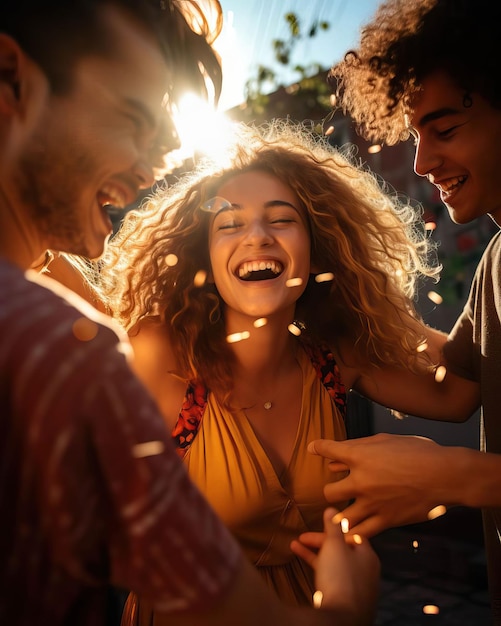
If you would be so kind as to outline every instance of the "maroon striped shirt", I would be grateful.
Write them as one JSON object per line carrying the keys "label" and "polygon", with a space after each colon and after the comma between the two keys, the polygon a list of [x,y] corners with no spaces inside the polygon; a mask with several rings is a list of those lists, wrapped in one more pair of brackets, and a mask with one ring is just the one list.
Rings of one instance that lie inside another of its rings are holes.
{"label": "maroon striped shirt", "polygon": [[103,625],[106,586],[110,583],[149,598],[158,610],[198,609],[221,597],[236,574],[241,551],[188,478],[184,466],[175,453],[158,410],[128,366],[129,343],[110,322],[78,299],[78,309],[65,288],[0,261],[0,623],[12,625]]}

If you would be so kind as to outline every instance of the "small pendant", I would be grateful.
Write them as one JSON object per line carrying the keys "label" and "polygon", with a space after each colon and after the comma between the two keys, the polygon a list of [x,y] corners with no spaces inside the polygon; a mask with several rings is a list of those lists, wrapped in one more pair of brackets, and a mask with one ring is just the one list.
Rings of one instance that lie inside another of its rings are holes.
{"label": "small pendant", "polygon": [[272,408],[272,402],[270,401],[266,401],[263,406],[264,406],[265,409],[268,410]]}

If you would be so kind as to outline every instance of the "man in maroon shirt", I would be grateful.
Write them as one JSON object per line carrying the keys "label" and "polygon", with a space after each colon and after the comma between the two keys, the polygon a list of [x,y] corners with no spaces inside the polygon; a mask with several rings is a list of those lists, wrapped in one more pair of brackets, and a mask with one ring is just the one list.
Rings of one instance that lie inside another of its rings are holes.
{"label": "man in maroon shirt", "polygon": [[173,146],[168,108],[179,94],[178,84],[202,87],[204,73],[219,83],[219,65],[204,37],[191,31],[178,9],[193,4],[147,0],[4,1],[0,12],[0,506],[2,517],[0,539],[0,623],[12,625],[96,625],[105,623],[105,590],[111,584],[136,591],[169,615],[169,624],[369,624],[374,610],[379,567],[368,542],[347,542],[332,520],[332,509],[325,516],[327,539],[319,557],[306,557],[317,567],[317,584],[323,595],[323,610],[296,610],[280,604],[240,553],[239,547],[189,480],[172,447],[156,407],[129,368],[130,345],[110,321],[53,281],[26,270],[49,248],[95,258],[101,254],[112,229],[106,206],[125,207],[154,182],[155,163]]}

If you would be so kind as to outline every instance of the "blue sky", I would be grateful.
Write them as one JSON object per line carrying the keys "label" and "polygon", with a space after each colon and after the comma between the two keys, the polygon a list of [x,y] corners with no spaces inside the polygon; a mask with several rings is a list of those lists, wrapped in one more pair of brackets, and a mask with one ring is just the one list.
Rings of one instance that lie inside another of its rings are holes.
{"label": "blue sky", "polygon": [[287,39],[288,28],[283,16],[288,12],[294,12],[299,18],[302,26],[306,29],[314,20],[324,20],[330,22],[330,28],[325,32],[321,32],[315,38],[299,42],[291,61],[305,65],[316,61],[326,68],[341,58],[345,51],[357,43],[360,27],[373,16],[380,0],[221,0],[225,20],[225,24],[219,45],[223,60],[224,83],[220,109],[224,110],[241,103],[244,98],[244,83],[259,63],[280,71],[286,83],[288,77],[273,60],[272,39]]}

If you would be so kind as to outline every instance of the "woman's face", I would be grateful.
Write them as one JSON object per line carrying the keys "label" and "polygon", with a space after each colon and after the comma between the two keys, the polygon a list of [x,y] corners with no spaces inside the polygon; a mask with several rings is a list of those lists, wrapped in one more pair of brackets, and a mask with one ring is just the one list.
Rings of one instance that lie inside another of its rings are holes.
{"label": "woman's face", "polygon": [[310,271],[310,236],[305,213],[296,194],[276,177],[264,171],[251,171],[235,175],[217,190],[217,195],[228,202],[216,204],[209,231],[209,249],[213,278],[221,298],[224,302],[227,316],[230,312],[254,318],[262,317],[285,311],[293,315],[296,302],[305,289]]}

